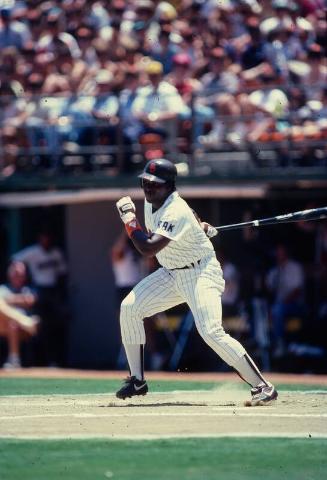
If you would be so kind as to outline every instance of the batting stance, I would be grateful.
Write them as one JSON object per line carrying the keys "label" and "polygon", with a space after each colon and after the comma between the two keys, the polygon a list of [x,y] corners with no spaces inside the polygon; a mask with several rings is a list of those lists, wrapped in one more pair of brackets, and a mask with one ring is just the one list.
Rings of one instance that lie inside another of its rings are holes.
{"label": "batting stance", "polygon": [[144,378],[143,355],[146,340],[143,319],[182,303],[187,303],[193,314],[198,331],[208,345],[250,385],[252,397],[248,405],[266,404],[276,399],[278,394],[273,385],[266,381],[253,361],[240,343],[225,332],[222,323],[221,296],[224,290],[224,281],[220,265],[216,258],[214,249],[208,237],[218,232],[206,223],[199,223],[190,207],[179,195],[175,187],[177,172],[175,165],[166,159],[156,159],[147,163],[140,177],[145,197],[145,221],[147,233],[143,231],[137,219],[135,206],[130,197],[123,197],[116,204],[127,233],[140,253],[147,257],[156,256],[161,268],[139,282],[123,301],[121,305],[120,319],[122,339],[129,364],[130,375],[115,396],[122,399],[138,395],[145,395],[148,391],[148,386]]}

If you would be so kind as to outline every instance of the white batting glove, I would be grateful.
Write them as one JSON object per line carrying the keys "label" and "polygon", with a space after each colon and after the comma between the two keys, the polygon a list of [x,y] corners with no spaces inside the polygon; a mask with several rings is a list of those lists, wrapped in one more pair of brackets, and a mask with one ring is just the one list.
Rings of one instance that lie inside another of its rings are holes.
{"label": "white batting glove", "polygon": [[218,230],[214,227],[206,222],[201,222],[201,225],[208,238],[211,238],[217,235],[218,234]]}
{"label": "white batting glove", "polygon": [[131,221],[136,218],[135,211],[136,213],[136,209],[135,205],[129,196],[127,196],[122,198],[116,202],[116,206],[118,210],[120,216],[122,220],[125,224],[130,222]]}
{"label": "white batting glove", "polygon": [[210,225],[209,224],[206,234],[208,238],[211,238],[217,235],[218,234],[218,230],[214,227]]}

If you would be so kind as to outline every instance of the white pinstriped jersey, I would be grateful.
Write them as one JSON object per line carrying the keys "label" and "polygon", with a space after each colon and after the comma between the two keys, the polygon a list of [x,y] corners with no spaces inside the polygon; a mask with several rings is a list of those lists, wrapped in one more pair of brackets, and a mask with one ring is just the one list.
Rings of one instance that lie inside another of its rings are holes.
{"label": "white pinstriped jersey", "polygon": [[210,241],[199,224],[193,212],[186,202],[180,196],[176,191],[169,196],[161,207],[153,213],[152,210],[152,204],[145,200],[144,210],[145,216],[145,223],[147,230],[153,234],[156,233],[168,238],[171,240],[168,245],[158,252],[156,256],[159,264],[168,269],[183,267],[203,258],[214,255],[214,250]]}

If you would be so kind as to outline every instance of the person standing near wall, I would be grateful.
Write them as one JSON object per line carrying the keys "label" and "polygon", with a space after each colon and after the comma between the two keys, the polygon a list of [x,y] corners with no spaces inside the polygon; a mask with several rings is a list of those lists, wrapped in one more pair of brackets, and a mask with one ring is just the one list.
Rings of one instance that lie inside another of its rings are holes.
{"label": "person standing near wall", "polygon": [[47,227],[39,231],[37,243],[25,248],[14,255],[12,259],[24,262],[27,266],[31,276],[32,284],[36,289],[38,297],[37,307],[37,311],[41,318],[41,322],[38,336],[40,351],[40,362],[48,366],[66,366],[67,332],[69,312],[67,303],[66,288],[67,265],[63,253],[59,247],[54,245],[54,241],[53,232]]}

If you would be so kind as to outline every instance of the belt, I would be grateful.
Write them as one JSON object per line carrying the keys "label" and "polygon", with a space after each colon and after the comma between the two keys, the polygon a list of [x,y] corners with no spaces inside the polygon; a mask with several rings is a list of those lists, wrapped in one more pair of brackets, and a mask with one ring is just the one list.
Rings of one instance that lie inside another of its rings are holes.
{"label": "belt", "polygon": [[181,267],[179,267],[168,269],[171,270],[175,270],[186,269],[190,269],[195,267],[200,264],[200,263],[202,259],[200,259],[196,261],[191,263],[191,264]]}

